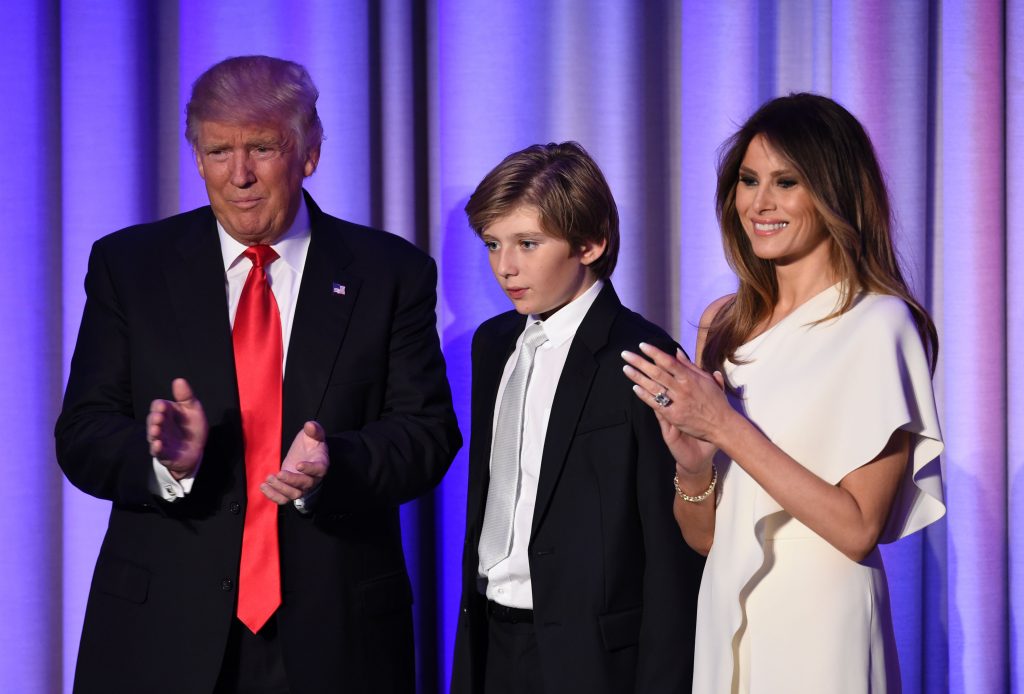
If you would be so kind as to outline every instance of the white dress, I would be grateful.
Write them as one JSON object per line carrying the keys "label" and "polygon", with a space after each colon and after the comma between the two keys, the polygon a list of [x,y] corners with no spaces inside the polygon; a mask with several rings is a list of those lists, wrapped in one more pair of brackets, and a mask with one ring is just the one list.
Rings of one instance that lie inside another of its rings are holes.
{"label": "white dress", "polygon": [[[878,549],[860,564],[849,559],[787,513],[738,465],[726,460],[719,469],[719,492],[714,539],[699,593],[693,691],[697,694],[726,692],[831,694],[900,691],[886,578]],[[937,521],[945,512],[938,459],[942,445],[927,359],[907,305],[896,296],[865,295],[844,315],[814,325],[837,307],[841,288],[837,284],[808,301],[769,330],[740,348],[736,363],[725,364],[725,377],[740,393],[732,403],[786,453],[832,485],[875,457],[898,428],[912,433],[910,461],[881,540],[889,543]]]}

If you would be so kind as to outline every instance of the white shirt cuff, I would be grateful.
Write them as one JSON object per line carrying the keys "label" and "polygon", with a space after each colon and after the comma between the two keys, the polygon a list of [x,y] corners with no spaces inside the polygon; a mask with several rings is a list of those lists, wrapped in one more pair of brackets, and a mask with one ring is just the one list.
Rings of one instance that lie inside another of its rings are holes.
{"label": "white shirt cuff", "polygon": [[188,495],[191,491],[195,476],[199,468],[198,464],[191,474],[180,480],[176,480],[165,466],[154,457],[152,461],[154,474],[150,477],[149,486],[152,494],[172,503],[181,499]]}
{"label": "white shirt cuff", "polygon": [[[171,475],[168,469],[155,458],[152,458],[154,475],[150,479],[149,485],[151,493],[171,503],[178,501],[190,493],[194,482],[195,473],[198,472],[199,464],[190,475],[178,480]],[[319,485],[302,498],[294,500],[293,504],[297,511],[303,514],[308,514],[312,512],[315,498],[319,490]]]}
{"label": "white shirt cuff", "polygon": [[304,515],[312,513],[315,505],[315,499],[320,489],[320,485],[316,485],[309,493],[302,497],[293,501],[293,504],[297,511]]}

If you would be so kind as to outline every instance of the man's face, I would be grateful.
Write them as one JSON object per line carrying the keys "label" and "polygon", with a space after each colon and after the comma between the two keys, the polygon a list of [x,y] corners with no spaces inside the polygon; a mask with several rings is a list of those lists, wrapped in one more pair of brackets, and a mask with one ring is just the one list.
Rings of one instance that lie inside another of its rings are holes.
{"label": "man's face", "polygon": [[288,144],[281,129],[275,125],[245,125],[208,121],[199,124],[195,156],[199,172],[204,181],[213,211],[229,235],[241,243],[248,245],[272,243],[289,228],[299,207],[303,179],[315,171],[319,156],[319,148],[306,153],[296,152],[294,144]]}
{"label": "man's face", "polygon": [[508,214],[494,221],[483,230],[482,238],[488,250],[488,258],[495,277],[520,314],[534,314],[546,319],[556,311],[584,293],[597,278],[588,266],[602,255],[606,244],[590,242],[574,250],[567,241],[550,235],[541,229],[539,214],[532,207],[520,206]]}

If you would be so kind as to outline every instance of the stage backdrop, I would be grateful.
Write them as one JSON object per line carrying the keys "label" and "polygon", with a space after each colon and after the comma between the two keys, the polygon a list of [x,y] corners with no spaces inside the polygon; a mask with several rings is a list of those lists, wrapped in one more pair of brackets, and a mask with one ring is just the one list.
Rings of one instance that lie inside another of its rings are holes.
{"label": "stage backdrop", "polygon": [[[321,206],[333,214],[400,233],[430,252],[440,265],[438,317],[461,424],[469,432],[469,345],[472,331],[484,319],[509,307],[489,275],[483,247],[466,225],[462,207],[478,180],[507,153],[532,143],[576,139],[602,164],[621,208],[624,250],[614,280],[624,302],[667,327],[689,350],[702,307],[734,285],[722,258],[712,204],[716,147],[761,101],[797,89],[832,95],[862,119],[874,139],[889,181],[899,221],[899,246],[914,288],[933,312],[943,341],[935,381],[947,445],[943,458],[949,510],[946,520],[886,550],[906,692],[1022,692],[1024,597],[1024,272],[1024,225],[1008,216],[1024,208],[1024,192],[1012,172],[1024,159],[1024,6],[1022,0],[760,0],[656,2],[575,0],[169,1],[17,0],[0,10],[0,130],[7,163],[0,170],[4,281],[0,281],[0,430],[5,494],[0,507],[0,691],[38,693],[69,691],[86,594],[109,507],[64,483],[54,459],[52,431],[84,301],[82,285],[90,243],[108,232],[204,204],[204,193],[182,134],[183,109],[191,83],[206,67],[227,56],[265,52],[304,63],[321,89],[320,109],[327,135],[320,168],[308,187]],[[446,688],[457,609],[466,479],[464,451],[437,492],[403,510],[409,561],[415,580],[420,690],[429,693]]]}

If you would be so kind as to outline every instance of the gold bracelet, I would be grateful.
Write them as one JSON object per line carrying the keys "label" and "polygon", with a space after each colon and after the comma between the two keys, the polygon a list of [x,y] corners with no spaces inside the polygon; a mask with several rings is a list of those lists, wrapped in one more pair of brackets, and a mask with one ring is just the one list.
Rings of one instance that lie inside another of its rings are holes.
{"label": "gold bracelet", "polygon": [[716,487],[718,477],[717,468],[712,462],[712,478],[709,486],[704,492],[696,496],[692,496],[688,495],[681,490],[679,484],[678,474],[674,475],[673,482],[674,488],[678,496],[683,500],[690,503],[698,503],[702,502],[712,494]]}

